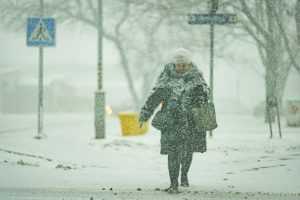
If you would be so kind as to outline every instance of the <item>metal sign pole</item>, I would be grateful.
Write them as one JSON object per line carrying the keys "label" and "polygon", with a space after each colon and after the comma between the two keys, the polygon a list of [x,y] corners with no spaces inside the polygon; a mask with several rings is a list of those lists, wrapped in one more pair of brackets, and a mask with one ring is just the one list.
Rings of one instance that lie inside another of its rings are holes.
{"label": "metal sign pole", "polygon": [[278,101],[276,98],[276,104],[277,118],[278,125],[279,133],[280,138],[282,138],[281,128],[280,115],[279,110]]}
{"label": "metal sign pole", "polygon": [[[213,102],[213,95],[214,89],[213,85],[214,71],[214,25],[212,22],[210,25],[210,88],[211,90],[210,101]],[[216,12],[218,8],[218,0],[212,0],[211,3],[210,13],[211,15],[216,14]],[[209,132],[209,133],[210,138],[211,137],[213,136],[212,131]]]}
{"label": "metal sign pole", "polygon": [[[237,18],[236,14],[216,14],[217,11],[219,6],[219,0],[210,0],[210,12],[207,14],[202,14],[192,13],[188,14],[188,23],[191,24],[195,24],[202,25],[209,24],[210,26],[210,89],[211,87],[210,101],[213,102],[213,97],[214,87],[213,83],[214,73],[214,33],[215,25],[219,25],[234,24],[237,22]],[[212,131],[209,132],[210,137],[212,137]]]}
{"label": "metal sign pole", "polygon": [[[43,47],[39,47],[39,73],[38,92],[38,135],[34,137],[37,139],[40,139],[45,136],[43,132]],[[40,0],[40,17],[42,18],[44,14],[44,4],[43,0]]]}
{"label": "metal sign pole", "polygon": [[274,137],[273,136],[272,128],[271,113],[269,104],[267,104],[267,112],[269,125],[270,133],[270,138]]}
{"label": "metal sign pole", "polygon": [[103,21],[102,14],[102,0],[98,0],[98,14],[97,18],[98,22],[98,64],[97,69],[98,67],[97,78],[98,78],[97,85],[97,90],[95,93],[95,122],[95,138],[98,139],[104,139],[105,137],[105,94],[103,90],[103,79],[102,58],[102,39],[103,35],[102,30],[102,19]]}
{"label": "metal sign pole", "polygon": [[[214,69],[214,24],[210,24],[210,86],[211,92],[210,97],[210,101],[213,102],[213,90],[214,92],[213,88],[214,84],[213,86]],[[212,131],[209,132],[209,133],[210,138],[211,137],[213,136]]]}
{"label": "metal sign pole", "polygon": [[43,115],[44,111],[43,100],[43,62],[44,62],[43,58],[44,56],[43,51],[44,47],[48,47],[55,46],[56,41],[55,36],[56,36],[55,29],[55,18],[44,18],[44,0],[39,0],[40,5],[39,8],[40,13],[38,17],[32,17],[27,19],[27,27],[26,40],[27,46],[32,47],[39,47],[38,81],[38,92],[37,113],[38,111],[37,118],[37,135],[34,136],[34,138],[39,139],[46,138],[46,136],[43,132]]}
{"label": "metal sign pole", "polygon": [[38,94],[38,135],[40,136],[43,132],[43,47],[39,47],[39,77]]}

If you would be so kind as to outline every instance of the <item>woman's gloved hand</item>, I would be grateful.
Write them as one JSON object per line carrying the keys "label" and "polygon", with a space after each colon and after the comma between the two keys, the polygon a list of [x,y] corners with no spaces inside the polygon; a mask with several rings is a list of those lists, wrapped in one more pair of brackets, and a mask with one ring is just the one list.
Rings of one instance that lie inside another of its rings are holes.
{"label": "woman's gloved hand", "polygon": [[147,120],[145,116],[146,115],[141,114],[143,113],[141,112],[138,117],[139,123],[139,127],[142,128],[144,122],[148,121]]}
{"label": "woman's gloved hand", "polygon": [[145,116],[140,113],[138,117],[139,122],[146,122],[147,121],[145,117]]}
{"label": "woman's gloved hand", "polygon": [[139,112],[138,120],[142,122],[144,122],[148,121],[148,120],[151,116],[153,114],[145,109],[142,109],[140,113]]}
{"label": "woman's gloved hand", "polygon": [[145,116],[144,118],[143,115],[140,114],[138,119],[139,121],[139,128],[142,128],[144,122],[146,122]]}

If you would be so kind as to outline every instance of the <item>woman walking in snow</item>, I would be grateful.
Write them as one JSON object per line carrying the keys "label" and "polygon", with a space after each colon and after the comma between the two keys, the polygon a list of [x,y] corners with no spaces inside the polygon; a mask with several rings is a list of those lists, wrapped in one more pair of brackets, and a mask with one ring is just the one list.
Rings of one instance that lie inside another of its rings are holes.
{"label": "woman walking in snow", "polygon": [[139,121],[142,122],[148,121],[156,108],[162,103],[161,111],[156,114],[152,122],[152,125],[161,131],[161,154],[168,155],[168,168],[171,185],[165,191],[172,193],[178,191],[178,179],[181,166],[181,186],[185,187],[189,187],[188,176],[188,172],[192,162],[193,152],[199,152],[203,153],[206,152],[206,130],[196,130],[196,129],[191,110],[194,108],[200,107],[202,103],[207,103],[209,96],[209,89],[200,70],[190,61],[189,53],[185,48],[180,48],[175,51],[174,60],[173,62],[166,64],[164,69],[160,75],[156,84],[141,110],[139,116]]}

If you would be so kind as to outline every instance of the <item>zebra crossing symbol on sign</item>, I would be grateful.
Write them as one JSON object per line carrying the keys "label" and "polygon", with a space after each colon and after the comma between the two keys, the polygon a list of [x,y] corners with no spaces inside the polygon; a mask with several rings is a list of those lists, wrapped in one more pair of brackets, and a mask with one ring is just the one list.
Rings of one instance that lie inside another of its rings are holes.
{"label": "zebra crossing symbol on sign", "polygon": [[27,21],[27,45],[30,46],[54,46],[55,44],[55,20],[52,18],[29,18]]}

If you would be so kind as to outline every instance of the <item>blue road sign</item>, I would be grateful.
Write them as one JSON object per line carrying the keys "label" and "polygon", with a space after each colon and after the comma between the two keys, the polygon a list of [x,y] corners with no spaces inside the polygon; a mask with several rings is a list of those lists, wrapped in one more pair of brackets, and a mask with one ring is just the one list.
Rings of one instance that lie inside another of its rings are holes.
{"label": "blue road sign", "polygon": [[191,24],[216,24],[221,25],[230,24],[234,24],[237,22],[237,18],[236,14],[188,14],[188,23]]}
{"label": "blue road sign", "polygon": [[55,46],[55,19],[53,18],[28,18],[27,21],[27,45],[30,46],[35,46],[44,47],[51,46]]}

